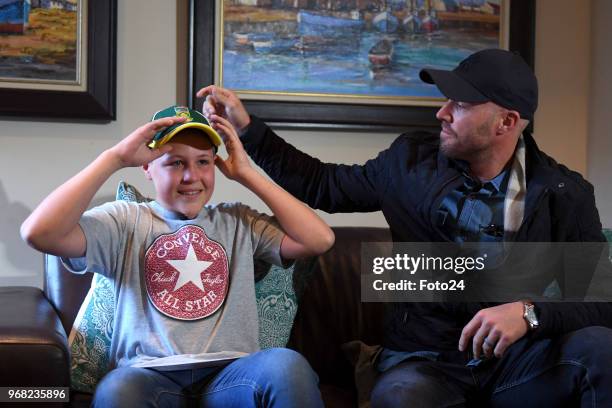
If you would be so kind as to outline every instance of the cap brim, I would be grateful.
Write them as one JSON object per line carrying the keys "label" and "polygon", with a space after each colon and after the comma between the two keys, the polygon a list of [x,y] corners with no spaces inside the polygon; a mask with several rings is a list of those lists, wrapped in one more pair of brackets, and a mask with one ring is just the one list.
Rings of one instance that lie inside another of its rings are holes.
{"label": "cap brim", "polygon": [[449,99],[460,102],[479,103],[491,100],[480,92],[468,82],[452,71],[431,69],[422,69],[419,74],[422,81],[431,84],[435,84],[443,95]]}
{"label": "cap brim", "polygon": [[210,140],[215,147],[215,151],[222,143],[222,139],[218,133],[211,127],[202,123],[196,122],[188,122],[180,124],[166,133],[163,137],[158,140],[153,140],[149,145],[149,147],[154,148],[158,148],[162,146],[166,143],[175,135],[181,131],[188,128],[194,128],[199,129],[206,133]]}

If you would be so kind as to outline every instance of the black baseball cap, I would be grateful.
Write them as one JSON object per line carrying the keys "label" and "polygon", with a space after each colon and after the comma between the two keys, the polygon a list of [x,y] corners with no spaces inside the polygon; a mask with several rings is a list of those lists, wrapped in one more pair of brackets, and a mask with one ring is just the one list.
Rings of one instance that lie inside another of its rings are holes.
{"label": "black baseball cap", "polygon": [[519,54],[501,49],[485,49],[466,57],[453,71],[433,69],[421,69],[419,76],[426,83],[435,84],[443,95],[452,100],[472,103],[493,102],[505,108],[518,111],[523,119],[532,120],[538,104],[538,87],[537,80],[532,70]]}

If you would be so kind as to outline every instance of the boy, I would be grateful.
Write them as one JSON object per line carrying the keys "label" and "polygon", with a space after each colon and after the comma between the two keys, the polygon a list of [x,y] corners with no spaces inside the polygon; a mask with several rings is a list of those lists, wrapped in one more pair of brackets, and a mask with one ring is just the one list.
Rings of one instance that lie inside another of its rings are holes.
{"label": "boy", "polygon": [[[53,192],[33,212],[21,227],[22,237],[36,249],[62,257],[67,267],[75,273],[96,272],[109,277],[115,284],[116,308],[111,358],[116,368],[104,377],[96,389],[93,406],[282,406],[321,406],[316,376],[304,358],[289,349],[258,350],[257,312],[255,308],[253,256],[279,264],[284,260],[322,253],[333,245],[333,232],[314,212],[253,169],[232,124],[216,116],[214,130],[199,112],[180,107],[171,107],[157,113],[152,120],[103,153],[88,166]],[[156,200],[150,203],[112,202],[85,212],[96,191],[117,170],[130,166],[142,166],[147,178],[155,184]],[[239,204],[206,205],[214,190],[215,164],[228,179],[237,181],[258,195],[273,211],[277,221]],[[228,158],[224,160],[215,154],[222,141],[216,130],[224,135]]]}

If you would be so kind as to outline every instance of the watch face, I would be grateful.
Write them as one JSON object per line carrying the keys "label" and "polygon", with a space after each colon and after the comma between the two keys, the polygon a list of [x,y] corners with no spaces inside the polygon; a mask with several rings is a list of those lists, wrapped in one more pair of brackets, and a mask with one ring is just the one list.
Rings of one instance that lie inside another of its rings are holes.
{"label": "watch face", "polygon": [[526,304],[525,307],[525,311],[524,316],[531,328],[537,328],[539,324],[533,305],[530,305]]}
{"label": "watch face", "polygon": [[537,318],[533,309],[529,309],[527,312],[527,319],[531,322],[535,324],[538,324],[538,322]]}

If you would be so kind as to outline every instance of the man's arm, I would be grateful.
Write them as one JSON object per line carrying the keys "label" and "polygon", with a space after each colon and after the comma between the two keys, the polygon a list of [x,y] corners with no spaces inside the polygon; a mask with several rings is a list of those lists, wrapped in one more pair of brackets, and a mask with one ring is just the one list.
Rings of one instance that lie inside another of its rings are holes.
{"label": "man's arm", "polygon": [[[612,267],[608,259],[609,246],[602,233],[602,228],[595,202],[592,186],[584,182],[585,189],[582,195],[575,200],[577,207],[567,211],[568,215],[563,225],[556,227],[568,234],[563,238],[576,244],[587,243],[581,253],[583,261],[578,267],[571,262],[572,270],[565,273],[580,275],[571,277],[569,281],[580,288],[564,288],[564,295],[574,298],[586,296],[588,287],[609,286],[612,280]],[[464,328],[459,343],[460,350],[466,350],[471,339],[475,357],[481,354],[501,356],[509,346],[521,338],[529,332],[528,326],[523,317],[523,302],[515,302],[471,311],[475,315]],[[554,337],[590,326],[601,326],[612,327],[612,303],[607,301],[593,302],[535,302],[535,309],[540,326],[529,334],[534,338]],[[610,289],[604,288],[601,300],[610,300]],[[599,273],[596,279],[605,279],[605,282],[591,282],[595,272]],[[566,270],[569,265],[561,265]]]}
{"label": "man's arm", "polygon": [[327,224],[309,208],[278,186],[252,168],[236,132],[228,120],[212,114],[214,128],[224,136],[226,147],[229,157],[225,160],[218,156],[215,159],[215,163],[226,177],[237,181],[252,191],[268,205],[286,234],[281,244],[281,256],[286,259],[293,259],[322,253],[328,250],[334,243],[334,234]]}
{"label": "man's arm", "polygon": [[578,266],[572,261],[570,266],[565,267],[566,281],[562,290],[564,294],[568,293],[572,299],[579,299],[585,296],[589,298],[600,298],[598,302],[535,302],[537,315],[540,321],[540,326],[537,331],[533,333],[536,338],[555,336],[590,326],[604,326],[612,328],[612,302],[608,302],[612,297],[612,266],[609,260],[610,246],[602,232],[602,227],[598,211],[596,206],[593,186],[580,177],[578,180],[581,187],[580,192],[574,199],[576,206],[568,210],[568,221],[562,226],[564,231],[568,231],[568,245],[575,241],[578,245],[585,243],[584,247],[572,250],[576,259],[582,259]]}
{"label": "man's arm", "polygon": [[116,145],[100,154],[93,162],[80,172],[55,190],[46,198],[42,202],[23,223],[21,227],[21,236],[30,245],[40,251],[63,257],[73,258],[84,256],[86,251],[86,241],[85,236],[78,223],[81,217],[97,191],[112,174],[123,167],[138,166],[145,164],[161,156],[172,148],[164,145],[161,149],[150,150],[147,145],[157,131],[184,120],[173,118],[164,118],[141,126]]}
{"label": "man's arm", "polygon": [[388,180],[384,175],[386,166],[385,151],[376,159],[368,161],[365,165],[341,165],[322,162],[298,150],[278,136],[264,123],[256,117],[250,117],[238,97],[231,91],[214,86],[210,86],[198,91],[198,97],[206,96],[203,111],[210,117],[214,114],[228,119],[241,134],[241,140],[248,154],[273,180],[290,193],[310,206],[329,212],[367,212],[380,210],[380,198]]}

